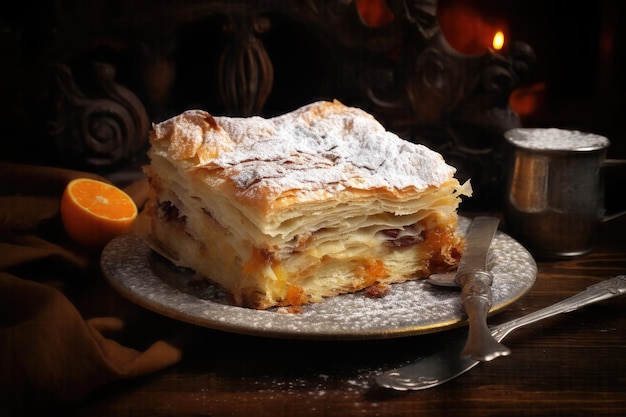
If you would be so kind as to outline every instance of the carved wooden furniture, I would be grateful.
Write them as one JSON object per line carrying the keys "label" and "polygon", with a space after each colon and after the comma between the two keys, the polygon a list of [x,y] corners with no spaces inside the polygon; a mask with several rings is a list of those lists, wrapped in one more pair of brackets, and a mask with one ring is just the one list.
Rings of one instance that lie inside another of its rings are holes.
{"label": "carved wooden furniture", "polygon": [[313,100],[336,98],[349,105],[359,106],[373,113],[384,125],[407,139],[425,143],[443,153],[459,170],[459,177],[471,177],[477,190],[489,195],[491,188],[499,188],[500,167],[498,155],[502,132],[520,123],[508,104],[508,97],[533,62],[533,50],[525,44],[510,43],[505,53],[492,52],[470,58],[455,51],[447,43],[437,21],[437,0],[380,0],[158,1],[136,0],[123,2],[58,2],[53,38],[44,53],[49,79],[47,127],[65,164],[101,170],[114,169],[142,155],[150,122],[158,121],[192,107],[200,107],[212,113],[247,116],[258,114],[269,116],[294,109]]}

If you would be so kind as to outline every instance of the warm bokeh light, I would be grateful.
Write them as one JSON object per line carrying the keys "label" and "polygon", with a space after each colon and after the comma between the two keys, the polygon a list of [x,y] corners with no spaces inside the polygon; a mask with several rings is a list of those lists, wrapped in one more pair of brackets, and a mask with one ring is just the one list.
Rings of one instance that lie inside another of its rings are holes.
{"label": "warm bokeh light", "polygon": [[492,44],[494,49],[496,50],[500,50],[503,48],[505,40],[504,35],[502,31],[499,31],[494,35]]}
{"label": "warm bokeh light", "polygon": [[377,28],[385,26],[391,23],[395,18],[394,14],[387,4],[387,0],[356,0],[356,5],[359,16],[364,24],[370,27]]}
{"label": "warm bokeh light", "polygon": [[546,83],[541,82],[529,86],[519,87],[512,92],[509,99],[509,103],[512,109],[522,118],[531,116],[537,111],[542,104],[547,88]]}
{"label": "warm bokeh light", "polygon": [[[441,30],[450,46],[460,53],[472,56],[484,54],[491,50],[503,50],[506,46],[505,35],[508,31],[508,24],[504,18],[492,15],[485,11],[478,10],[458,0],[448,1],[446,7],[438,9],[438,18]],[[494,45],[495,41],[501,42],[500,46]]]}

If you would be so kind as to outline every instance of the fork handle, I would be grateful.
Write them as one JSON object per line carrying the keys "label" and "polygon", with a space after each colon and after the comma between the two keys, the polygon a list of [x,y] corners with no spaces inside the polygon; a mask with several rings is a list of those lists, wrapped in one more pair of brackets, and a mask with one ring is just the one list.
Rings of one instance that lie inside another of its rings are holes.
{"label": "fork handle", "polygon": [[592,303],[621,295],[626,294],[626,275],[620,275],[602,281],[590,286],[585,290],[575,295],[557,303],[521,317],[491,328],[491,334],[496,340],[501,341],[508,334],[515,329],[558,314],[574,311]]}

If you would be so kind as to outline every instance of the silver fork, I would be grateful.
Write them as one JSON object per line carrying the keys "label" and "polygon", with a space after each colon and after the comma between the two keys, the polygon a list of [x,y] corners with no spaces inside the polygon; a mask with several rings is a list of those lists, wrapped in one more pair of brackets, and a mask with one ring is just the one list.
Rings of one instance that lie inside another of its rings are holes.
{"label": "silver fork", "polygon": [[[480,362],[470,358],[462,358],[460,354],[464,346],[463,341],[457,341],[446,349],[406,366],[380,374],[376,378],[377,383],[381,386],[401,391],[426,389],[440,385],[470,370]],[[490,327],[492,336],[499,342],[515,329],[558,314],[570,312],[599,301],[626,294],[626,275],[621,275],[600,282],[589,287],[582,292],[550,306],[521,317],[499,325]]]}

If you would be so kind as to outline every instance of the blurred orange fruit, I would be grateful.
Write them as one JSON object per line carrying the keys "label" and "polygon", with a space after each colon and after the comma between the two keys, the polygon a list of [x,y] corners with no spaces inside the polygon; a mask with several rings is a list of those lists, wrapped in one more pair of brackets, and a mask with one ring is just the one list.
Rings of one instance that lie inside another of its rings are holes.
{"label": "blurred orange fruit", "polygon": [[130,229],[137,215],[137,208],[131,197],[116,186],[103,182],[86,178],[79,178],[70,181],[66,187],[62,197],[60,211],[64,227],[70,237],[77,243],[92,249],[101,249],[114,237]]}

